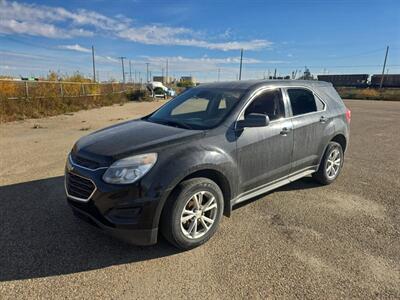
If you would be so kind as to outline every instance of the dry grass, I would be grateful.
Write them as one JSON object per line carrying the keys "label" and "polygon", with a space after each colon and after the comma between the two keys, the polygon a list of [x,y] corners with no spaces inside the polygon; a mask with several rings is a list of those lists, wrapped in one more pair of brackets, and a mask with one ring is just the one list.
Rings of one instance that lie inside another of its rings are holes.
{"label": "dry grass", "polygon": [[[66,114],[77,111],[116,104],[122,104],[129,100],[150,100],[147,94],[134,90],[139,87],[131,84],[110,83],[104,84],[94,83],[89,79],[84,77],[78,73],[65,77],[64,76],[60,82],[57,73],[50,72],[46,78],[43,78],[39,81],[11,81],[1,76],[4,80],[0,80],[0,123],[29,118],[38,118],[62,114]],[[126,90],[131,90],[128,92],[123,92]]]}
{"label": "dry grass", "polygon": [[38,118],[50,116],[98,107],[107,106],[115,104],[120,104],[126,102],[127,98],[125,94],[111,94],[109,95],[80,97],[72,98],[51,97],[41,98],[29,98],[31,99],[20,98],[16,99],[0,98],[1,109],[0,110],[0,123],[31,118]]}
{"label": "dry grass", "polygon": [[362,88],[340,87],[335,88],[343,99],[356,99],[375,100],[398,101],[400,101],[400,89],[394,88],[385,88],[381,89],[369,88]]}

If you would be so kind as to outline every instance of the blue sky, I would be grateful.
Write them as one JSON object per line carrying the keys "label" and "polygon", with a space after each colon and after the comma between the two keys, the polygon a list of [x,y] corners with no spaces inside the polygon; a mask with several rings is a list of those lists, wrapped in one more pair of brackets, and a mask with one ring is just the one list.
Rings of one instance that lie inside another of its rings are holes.
{"label": "blue sky", "polygon": [[243,78],[260,78],[277,68],[278,74],[285,75],[308,66],[313,74],[381,73],[386,44],[390,46],[388,64],[389,73],[400,73],[400,1],[394,0],[369,1],[355,0],[302,0],[263,1],[259,0],[238,1],[208,0],[204,1],[140,0],[35,1],[17,2],[0,0],[0,74],[44,76],[50,69],[66,75],[78,71],[91,77],[91,45],[95,46],[97,69],[101,80],[122,78],[119,56],[126,56],[125,69],[129,71],[128,60],[132,62],[132,73],[145,79],[146,62],[153,75],[160,75],[168,58],[169,64],[169,74],[177,77],[190,74],[202,81],[213,81],[217,79],[219,68],[222,81],[236,79],[239,67],[240,48],[244,49]]}

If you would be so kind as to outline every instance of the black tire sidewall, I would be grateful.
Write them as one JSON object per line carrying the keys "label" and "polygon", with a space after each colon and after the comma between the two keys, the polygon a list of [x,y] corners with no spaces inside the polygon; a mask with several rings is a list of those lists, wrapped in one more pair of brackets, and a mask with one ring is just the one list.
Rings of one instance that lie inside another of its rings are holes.
{"label": "black tire sidewall", "polygon": [[[190,183],[184,186],[177,198],[172,208],[171,219],[171,231],[173,239],[178,246],[183,249],[190,249],[198,246],[204,243],[212,237],[216,231],[223,214],[223,209],[224,205],[222,192],[221,191],[217,184],[212,181],[205,178],[204,179],[196,178],[196,181]],[[197,239],[188,239],[183,233],[181,229],[181,214],[186,204],[188,199],[196,193],[201,191],[206,191],[211,193],[216,198],[217,204],[217,215],[211,229],[203,236]]]}

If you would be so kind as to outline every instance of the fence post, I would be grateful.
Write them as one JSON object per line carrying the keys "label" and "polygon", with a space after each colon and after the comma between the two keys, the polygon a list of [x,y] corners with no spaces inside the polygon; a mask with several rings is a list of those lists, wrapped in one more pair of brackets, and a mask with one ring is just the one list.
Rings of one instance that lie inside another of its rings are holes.
{"label": "fence post", "polygon": [[29,92],[28,83],[29,82],[25,81],[25,90],[26,98],[30,97],[29,96]]}
{"label": "fence post", "polygon": [[85,96],[85,88],[83,82],[81,85],[82,91],[82,95]]}
{"label": "fence post", "polygon": [[63,99],[64,96],[63,85],[64,84],[60,83],[60,90],[61,96]]}

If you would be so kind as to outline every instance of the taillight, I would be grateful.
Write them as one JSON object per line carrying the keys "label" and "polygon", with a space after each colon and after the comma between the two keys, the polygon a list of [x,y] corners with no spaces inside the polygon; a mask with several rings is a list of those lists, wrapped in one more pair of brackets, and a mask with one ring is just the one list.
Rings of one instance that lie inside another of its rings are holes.
{"label": "taillight", "polygon": [[350,111],[347,107],[346,109],[346,119],[349,124],[350,124],[351,120],[351,109]]}

